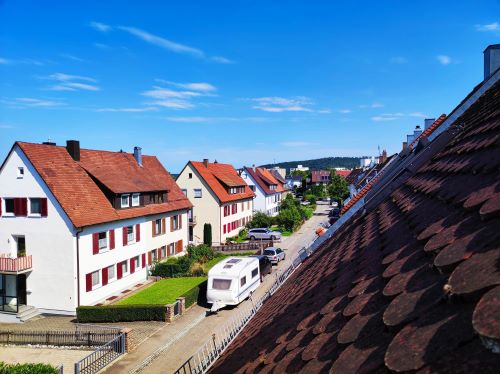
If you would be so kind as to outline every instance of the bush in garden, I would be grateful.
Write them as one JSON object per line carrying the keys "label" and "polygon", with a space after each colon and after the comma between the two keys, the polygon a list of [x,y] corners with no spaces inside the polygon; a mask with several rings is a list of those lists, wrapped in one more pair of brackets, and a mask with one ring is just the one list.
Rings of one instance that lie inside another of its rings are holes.
{"label": "bush in garden", "polygon": [[193,261],[196,261],[201,263],[205,263],[214,258],[215,254],[214,250],[209,245],[208,247],[205,243],[200,245],[195,246],[193,245],[189,245],[187,249],[188,255]]}

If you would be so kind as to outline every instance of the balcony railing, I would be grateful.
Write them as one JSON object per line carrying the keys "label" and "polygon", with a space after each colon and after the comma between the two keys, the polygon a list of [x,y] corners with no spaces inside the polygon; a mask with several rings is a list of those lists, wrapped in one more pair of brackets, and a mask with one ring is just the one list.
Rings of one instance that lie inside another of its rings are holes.
{"label": "balcony railing", "polygon": [[32,257],[30,254],[29,256],[19,257],[16,258],[0,257],[0,272],[16,273],[26,271],[32,269]]}
{"label": "balcony railing", "polygon": [[196,216],[191,216],[193,217],[189,217],[189,224],[192,225],[196,225]]}

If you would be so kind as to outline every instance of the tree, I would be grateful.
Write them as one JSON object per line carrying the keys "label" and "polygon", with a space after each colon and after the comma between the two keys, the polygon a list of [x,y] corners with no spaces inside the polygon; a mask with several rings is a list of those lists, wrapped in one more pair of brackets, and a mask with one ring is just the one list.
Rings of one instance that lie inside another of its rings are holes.
{"label": "tree", "polygon": [[330,182],[327,187],[328,194],[332,200],[334,200],[340,203],[344,200],[349,196],[349,192],[348,185],[345,179],[335,173],[332,173],[332,177]]}
{"label": "tree", "polygon": [[210,247],[212,246],[212,228],[210,223],[205,223],[204,226],[204,234],[203,238],[204,244]]}
{"label": "tree", "polygon": [[261,212],[256,212],[253,216],[252,220],[247,224],[248,228],[266,228],[271,226],[272,224],[272,218],[265,214]]}
{"label": "tree", "polygon": [[282,209],[277,217],[277,220],[280,226],[284,227],[288,231],[293,231],[300,225],[302,221],[302,217],[300,212],[297,207],[291,207],[287,209]]}

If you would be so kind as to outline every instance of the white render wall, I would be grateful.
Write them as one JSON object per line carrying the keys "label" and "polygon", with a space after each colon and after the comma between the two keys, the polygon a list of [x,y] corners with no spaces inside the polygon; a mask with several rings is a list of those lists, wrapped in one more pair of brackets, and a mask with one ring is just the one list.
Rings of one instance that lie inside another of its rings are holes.
{"label": "white render wall", "polygon": [[[13,257],[17,257],[14,235],[25,236],[26,246],[26,255],[32,255],[33,270],[27,274],[27,304],[34,306],[45,312],[62,313],[69,313],[73,311],[76,303],[76,272],[75,243],[72,224],[51,193],[22,151],[17,146],[7,159],[3,168],[0,172],[0,196],[2,200],[2,215],[0,219],[0,253],[10,253]],[[48,197],[48,216],[5,217],[4,197]],[[24,175],[22,179],[17,177],[18,167],[24,167]]]}
{"label": "white render wall", "polygon": [[[221,233],[222,243],[225,243],[226,239],[238,235],[239,231],[245,227],[243,223],[239,228],[237,225],[236,229],[226,232],[226,234],[223,233],[223,224],[229,224],[234,221],[245,219],[251,220],[253,216],[253,198],[223,204],[220,208],[222,230]],[[229,212],[231,212],[231,207],[234,203],[237,205],[237,213],[228,215],[229,216],[224,217],[224,206],[229,206]]]}
{"label": "white render wall", "polygon": [[[274,193],[267,196],[265,193],[253,178],[253,177],[244,170],[240,175],[249,186],[254,186],[256,196],[254,200],[254,212],[261,212],[273,217],[278,215],[279,211],[278,211],[281,199],[281,193]],[[277,200],[279,195],[279,200]]]}
{"label": "white render wall", "polygon": [[[163,246],[167,246],[178,241],[183,240],[183,255],[188,243],[188,223],[187,210],[172,212],[153,216],[142,217],[121,221],[117,221],[85,228],[80,235],[79,242],[80,277],[80,298],[81,305],[92,305],[104,300],[108,297],[145,280],[147,276],[147,270],[148,252]],[[108,232],[113,228],[115,231],[115,248],[111,250],[105,250],[93,255],[93,233]],[[102,269],[111,265],[115,265],[115,275],[117,275],[116,265],[124,260],[128,262],[129,274],[123,274],[123,278],[110,280],[107,285],[102,286]],[[122,228],[127,226],[140,224],[140,241],[123,246]],[[87,292],[86,287],[86,274],[91,273],[100,270],[100,285]],[[166,217],[166,228],[165,233],[152,237],[152,220]],[[170,217],[182,213],[182,229],[170,232]],[[133,274],[130,274],[130,259],[138,255],[140,264]],[[146,266],[142,267],[142,256],[143,252],[145,255]]]}

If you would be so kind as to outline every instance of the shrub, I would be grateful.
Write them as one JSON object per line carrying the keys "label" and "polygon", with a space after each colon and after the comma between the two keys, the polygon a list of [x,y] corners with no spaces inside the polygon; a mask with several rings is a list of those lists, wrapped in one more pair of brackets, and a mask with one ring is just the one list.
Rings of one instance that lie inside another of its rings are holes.
{"label": "shrub", "polygon": [[52,365],[39,363],[28,363],[8,364],[4,362],[0,362],[0,374],[57,374],[58,370],[54,367]]}
{"label": "shrub", "polygon": [[303,207],[301,210],[301,214],[303,219],[309,219],[313,216],[314,212],[314,209],[310,207]]}
{"label": "shrub", "polygon": [[193,261],[196,261],[201,263],[205,263],[212,259],[214,257],[215,253],[213,249],[205,244],[200,244],[202,245],[193,246],[195,245],[189,245],[187,249],[188,255]]}
{"label": "shrub", "polygon": [[185,297],[185,307],[187,308],[196,302],[199,304],[203,304],[206,297],[206,295],[207,281],[205,281],[188,291],[180,296]]}
{"label": "shrub", "polygon": [[194,261],[190,257],[186,256],[182,256],[171,260],[170,259],[166,262],[157,262],[153,264],[151,271],[151,275],[155,276],[159,276],[163,278],[171,277],[190,276],[190,270],[191,266]]}
{"label": "shrub", "polygon": [[253,216],[252,220],[247,224],[248,229],[249,228],[266,228],[271,226],[273,222],[272,221],[271,217],[270,217],[265,214],[261,212],[256,212]]}
{"label": "shrub", "polygon": [[109,306],[81,306],[77,308],[77,319],[79,323],[100,322],[118,322],[141,321],[165,321],[166,313],[164,305],[111,305]]}
{"label": "shrub", "polygon": [[203,238],[204,244],[210,247],[212,246],[212,228],[210,223],[205,223],[204,226],[204,231]]}
{"label": "shrub", "polygon": [[196,276],[202,276],[205,274],[204,271],[202,264],[198,262],[194,262],[191,267],[190,270],[191,275]]}
{"label": "shrub", "polygon": [[303,219],[300,212],[297,208],[293,207],[293,208],[281,210],[278,216],[279,225],[284,227],[288,231],[294,231],[301,223]]}

